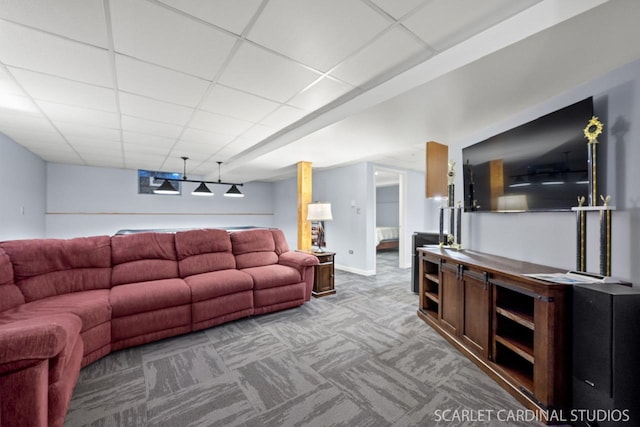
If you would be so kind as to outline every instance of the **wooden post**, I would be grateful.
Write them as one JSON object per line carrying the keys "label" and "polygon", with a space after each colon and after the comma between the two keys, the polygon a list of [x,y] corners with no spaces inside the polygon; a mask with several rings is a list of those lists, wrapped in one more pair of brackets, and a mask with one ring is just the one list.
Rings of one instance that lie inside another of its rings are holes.
{"label": "wooden post", "polygon": [[448,153],[448,146],[432,141],[426,142],[426,172],[425,177],[426,181],[425,185],[426,195],[427,198],[440,196],[444,198],[447,194]]}
{"label": "wooden post", "polygon": [[311,247],[311,223],[307,219],[308,204],[312,202],[312,171],[311,162],[300,161],[297,165],[297,185],[298,207],[297,211],[298,249],[303,250],[309,250]]}

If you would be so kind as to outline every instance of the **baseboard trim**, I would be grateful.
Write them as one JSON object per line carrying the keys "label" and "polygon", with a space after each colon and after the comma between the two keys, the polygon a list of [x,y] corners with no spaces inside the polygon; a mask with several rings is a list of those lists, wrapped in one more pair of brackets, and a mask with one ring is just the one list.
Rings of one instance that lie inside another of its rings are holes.
{"label": "baseboard trim", "polygon": [[376,274],[375,270],[364,270],[335,264],[334,268],[339,270],[364,276],[371,276]]}

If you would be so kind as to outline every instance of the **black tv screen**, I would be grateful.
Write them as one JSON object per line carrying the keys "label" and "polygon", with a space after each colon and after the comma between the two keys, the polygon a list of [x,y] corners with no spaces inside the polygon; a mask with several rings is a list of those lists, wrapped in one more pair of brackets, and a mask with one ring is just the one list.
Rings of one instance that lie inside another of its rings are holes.
{"label": "black tv screen", "polygon": [[588,197],[588,145],[583,130],[593,115],[593,101],[591,97],[484,140],[462,150],[463,158],[464,202],[465,211],[488,211],[503,212],[526,211],[566,211],[578,205],[577,198],[581,196]]}

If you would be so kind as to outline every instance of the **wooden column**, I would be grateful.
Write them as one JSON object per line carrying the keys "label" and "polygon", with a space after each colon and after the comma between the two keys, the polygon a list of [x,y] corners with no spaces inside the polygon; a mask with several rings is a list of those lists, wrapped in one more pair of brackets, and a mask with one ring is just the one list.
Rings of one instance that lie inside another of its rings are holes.
{"label": "wooden column", "polygon": [[312,202],[312,169],[311,162],[306,162],[302,161],[297,163],[297,194],[298,198],[297,221],[298,238],[297,241],[298,249],[303,250],[309,250],[311,247],[311,223],[307,219],[308,204]]}
{"label": "wooden column", "polygon": [[432,141],[426,142],[426,181],[425,186],[427,198],[440,196],[441,197],[446,197],[447,193],[448,152],[448,146]]}

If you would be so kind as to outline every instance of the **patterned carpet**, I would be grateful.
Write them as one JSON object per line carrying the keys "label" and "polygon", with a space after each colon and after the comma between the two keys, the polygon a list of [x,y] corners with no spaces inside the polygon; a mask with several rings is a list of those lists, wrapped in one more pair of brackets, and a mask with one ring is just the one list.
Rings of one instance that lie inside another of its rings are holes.
{"label": "patterned carpet", "polygon": [[337,294],[310,301],[302,307],[234,322],[202,331],[112,353],[82,370],[65,423],[66,427],[87,425],[96,426],[373,426],[490,425],[511,426],[519,423],[498,420],[496,414],[523,412],[522,406],[417,317],[417,296],[410,291],[410,269],[398,269],[397,252],[386,252],[378,256],[378,275],[367,277],[336,271]]}

